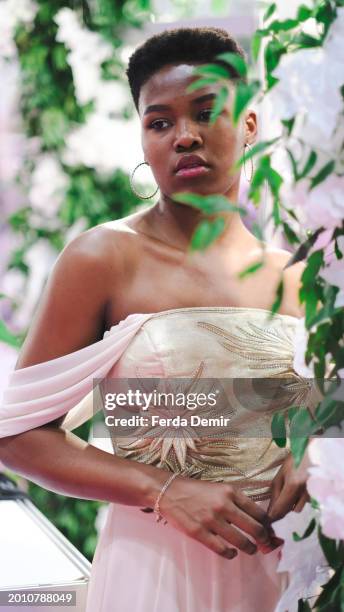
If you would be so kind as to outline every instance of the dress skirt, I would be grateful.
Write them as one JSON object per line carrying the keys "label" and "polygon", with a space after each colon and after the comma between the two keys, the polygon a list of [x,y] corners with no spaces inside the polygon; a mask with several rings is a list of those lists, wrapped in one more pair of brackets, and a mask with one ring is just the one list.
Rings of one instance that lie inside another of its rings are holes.
{"label": "dress skirt", "polygon": [[[92,565],[86,612],[176,612],[254,612],[258,609],[267,612],[273,612],[281,594],[287,585],[287,573],[277,573],[281,547],[265,555],[258,551],[253,557],[239,551],[237,557],[232,560],[225,559],[170,525],[156,522],[156,514],[144,513],[138,507],[110,504],[105,524],[100,534]],[[267,510],[268,500],[255,502]]]}

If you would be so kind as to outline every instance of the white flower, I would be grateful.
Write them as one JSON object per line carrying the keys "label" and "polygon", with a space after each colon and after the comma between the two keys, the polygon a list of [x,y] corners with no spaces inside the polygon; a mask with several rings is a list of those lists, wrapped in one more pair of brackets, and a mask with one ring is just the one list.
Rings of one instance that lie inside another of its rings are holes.
{"label": "white flower", "polygon": [[30,24],[33,20],[37,11],[37,4],[29,0],[2,0],[0,3],[0,57],[13,58],[16,54],[16,47],[13,39],[14,37],[16,27],[19,23]]}
{"label": "white flower", "polygon": [[303,377],[308,378],[314,378],[314,369],[311,362],[308,366],[305,361],[305,353],[307,348],[308,340],[308,331],[305,326],[305,317],[300,318],[296,325],[294,339],[293,338],[294,346],[294,350],[293,367],[296,373]]}
{"label": "white flower", "polygon": [[122,82],[113,80],[111,81],[103,81],[99,83],[94,97],[95,101],[95,110],[96,114],[101,114],[105,115],[118,114],[122,115],[124,109],[128,102],[128,91]]}
{"label": "white flower", "polygon": [[326,431],[321,438],[314,439],[310,442],[308,451],[310,459],[313,465],[307,469],[310,475],[307,482],[307,487],[309,494],[317,500],[320,506],[320,524],[325,535],[334,539],[344,539],[344,475],[341,462],[344,452],[344,442],[343,435],[344,421],[341,428],[337,427],[332,427]]}
{"label": "white flower", "polygon": [[344,290],[340,290],[336,297],[336,299],[334,303],[334,307],[337,308],[339,308],[344,307]]}
{"label": "white flower", "polygon": [[297,612],[299,599],[313,597],[320,593],[319,587],[327,581],[330,576],[330,571],[318,540],[316,530],[308,537],[301,541],[295,542],[292,535],[294,531],[302,536],[312,519],[317,519],[317,513],[307,502],[301,513],[289,512],[283,519],[273,522],[273,527],[277,536],[285,540],[281,548],[281,559],[276,572],[288,572],[288,585],[277,605],[274,612]]}
{"label": "white flower", "polygon": [[308,229],[315,230],[321,227],[328,229],[334,229],[341,226],[344,218],[344,200],[343,196],[344,184],[344,176],[331,175],[309,192],[310,183],[307,178],[299,181],[293,186],[283,185],[281,190],[283,202],[288,204],[288,206],[294,208],[301,224]]}
{"label": "white flower", "polygon": [[344,7],[337,7],[337,14],[336,18],[328,31],[326,38],[324,42],[323,47],[328,56],[329,56],[337,60],[341,59],[343,51],[344,29]]}
{"label": "white flower", "polygon": [[64,155],[64,163],[71,165],[81,164],[93,168],[102,173],[108,173],[117,168],[121,168],[126,171],[132,170],[134,165],[133,159],[141,158],[142,154],[139,139],[139,123],[137,118],[130,121],[116,119],[93,113],[87,119],[86,123],[77,128],[66,137],[66,149]]}
{"label": "white flower", "polygon": [[7,296],[13,300],[18,301],[23,294],[25,288],[26,280],[26,276],[20,270],[15,268],[10,268],[12,269],[7,270],[2,279],[1,287],[1,291]]}
{"label": "white flower", "polygon": [[69,183],[69,179],[54,156],[49,154],[40,156],[36,163],[35,168],[31,176],[31,184],[28,196],[30,204],[33,208],[49,218],[53,218],[57,213],[65,195]]}
{"label": "white flower", "polygon": [[338,247],[343,255],[343,259],[338,259],[334,256],[330,259],[328,266],[320,270],[320,275],[331,285],[339,287],[344,292],[344,236],[338,236],[337,241]]}
{"label": "white flower", "polygon": [[75,13],[70,8],[63,8],[56,14],[55,19],[58,26],[57,40],[64,43],[66,47],[70,49],[67,59],[72,69],[76,98],[80,104],[85,104],[95,99],[98,90],[101,84],[101,64],[112,57],[114,53],[113,46],[97,33],[82,27],[79,22]]}
{"label": "white flower", "polygon": [[272,89],[268,95],[272,98],[274,108],[280,119],[290,119],[298,113],[303,112],[306,118],[311,117],[312,125],[316,125],[322,136],[330,137],[336,127],[338,115],[343,107],[343,102],[340,89],[344,82],[344,65],[338,58],[328,55],[323,48],[300,49],[296,52],[283,55],[279,64],[272,75],[281,80]]}

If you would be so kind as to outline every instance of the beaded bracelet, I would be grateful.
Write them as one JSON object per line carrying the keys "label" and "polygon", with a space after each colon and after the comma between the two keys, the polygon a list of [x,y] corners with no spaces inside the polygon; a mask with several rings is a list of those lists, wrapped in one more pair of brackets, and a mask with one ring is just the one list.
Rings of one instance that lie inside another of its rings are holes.
{"label": "beaded bracelet", "polygon": [[[160,509],[160,501],[162,497],[162,496],[175,477],[179,475],[179,473],[175,472],[167,479],[160,492],[156,500],[153,511],[157,514],[157,522],[159,522],[164,518],[161,514]],[[164,525],[169,521],[165,520]]]}

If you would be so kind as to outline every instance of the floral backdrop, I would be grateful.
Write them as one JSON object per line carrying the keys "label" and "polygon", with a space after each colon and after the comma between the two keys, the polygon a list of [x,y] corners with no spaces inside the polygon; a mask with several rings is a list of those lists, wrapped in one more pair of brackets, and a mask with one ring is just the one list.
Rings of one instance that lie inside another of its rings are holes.
{"label": "floral backdrop", "polygon": [[[318,381],[324,396],[312,418],[306,408],[275,416],[272,431],[276,444],[285,445],[288,434],[296,466],[308,460],[308,490],[312,499],[301,513],[293,513],[293,520],[275,522],[277,534],[285,539],[279,570],[290,573],[290,584],[275,612],[310,610],[317,596],[316,610],[344,610],[344,479],[339,457],[343,456],[344,300],[344,68],[344,0],[281,1],[263,4],[262,21],[252,40],[249,67],[228,56],[226,60],[248,76],[248,84],[237,86],[233,112],[237,122],[247,105],[268,105],[274,112],[275,134],[259,141],[245,158],[254,160],[254,174],[247,193],[251,215],[250,229],[264,240],[264,228],[255,222],[255,214],[268,194],[271,204],[271,221],[276,232],[282,232],[295,261],[305,259],[300,298],[306,309],[295,336],[295,372]],[[140,27],[153,11],[149,1],[99,2],[95,11],[87,2],[4,0],[0,3],[0,62],[18,60],[20,68],[21,114],[26,137],[24,159],[18,179],[26,195],[24,205],[7,219],[18,239],[9,260],[3,283],[1,337],[3,346],[19,348],[48,273],[58,253],[71,238],[90,226],[128,214],[139,203],[129,188],[128,172],[141,160],[124,156],[119,145],[125,137],[136,147],[137,132],[134,111],[125,86],[124,69],[129,50],[124,44],[126,28]],[[94,521],[100,530],[106,505],[58,496],[30,483],[31,497],[88,557],[92,558],[97,535]],[[202,198],[193,194],[179,194],[179,199],[206,210],[229,210],[231,204],[220,197]],[[204,249],[222,232],[222,225],[207,222],[195,232],[191,247]],[[283,295],[284,287],[282,278],[271,310],[278,311]],[[244,273],[252,274],[264,263],[264,248],[259,262]],[[88,439],[90,425],[86,423],[76,434]],[[214,65],[204,74],[224,80]],[[225,81],[213,120],[226,97]],[[263,62],[264,75],[258,79],[257,62]],[[249,207],[239,197],[242,208]]]}

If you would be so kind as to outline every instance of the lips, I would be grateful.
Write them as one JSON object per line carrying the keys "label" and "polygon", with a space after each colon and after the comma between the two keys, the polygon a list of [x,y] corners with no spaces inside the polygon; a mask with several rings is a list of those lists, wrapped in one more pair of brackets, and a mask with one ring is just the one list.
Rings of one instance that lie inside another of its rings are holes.
{"label": "lips", "polygon": [[201,157],[197,155],[185,155],[180,158],[177,163],[175,167],[175,171],[176,173],[180,170],[185,169],[201,167],[208,167],[208,165],[205,160]]}

